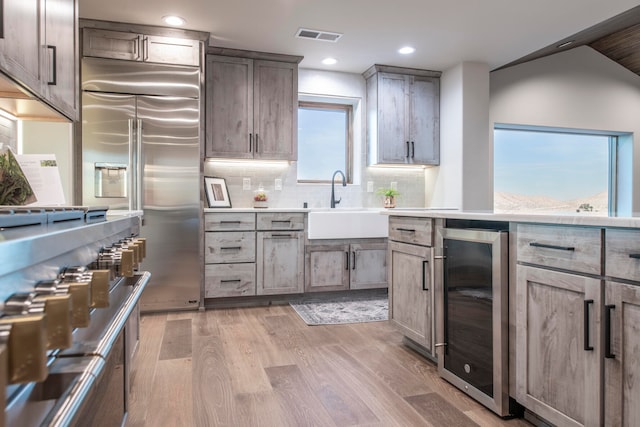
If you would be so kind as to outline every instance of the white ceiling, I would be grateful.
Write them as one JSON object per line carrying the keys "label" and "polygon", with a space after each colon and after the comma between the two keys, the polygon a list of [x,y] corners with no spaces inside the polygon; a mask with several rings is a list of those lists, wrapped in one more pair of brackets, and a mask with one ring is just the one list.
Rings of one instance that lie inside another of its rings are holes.
{"label": "white ceiling", "polygon": [[[638,5],[638,0],[431,0],[138,0],[79,0],[80,17],[84,18],[153,25],[164,25],[161,20],[163,15],[176,14],[186,19],[185,28],[210,32],[212,45],[234,48],[305,56],[299,67],[361,73],[375,63],[443,71],[463,61],[482,61],[494,69],[621,13]],[[293,36],[300,27],[342,33],[343,37],[336,43],[297,39]],[[406,44],[417,48],[412,56],[399,55],[396,50]],[[336,58],[339,62],[333,66],[322,65],[321,60],[328,56]]]}

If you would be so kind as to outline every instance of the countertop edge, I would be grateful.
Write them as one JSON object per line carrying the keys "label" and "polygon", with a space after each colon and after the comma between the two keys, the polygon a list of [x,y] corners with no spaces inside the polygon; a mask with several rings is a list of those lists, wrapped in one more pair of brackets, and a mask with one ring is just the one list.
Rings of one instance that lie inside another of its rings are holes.
{"label": "countertop edge", "polygon": [[526,214],[506,214],[486,212],[471,212],[447,210],[401,210],[397,211],[389,210],[382,211],[381,214],[391,216],[420,217],[430,218],[482,220],[501,221],[516,223],[531,223],[557,225],[589,226],[602,227],[640,228],[640,217],[606,217],[566,215]]}

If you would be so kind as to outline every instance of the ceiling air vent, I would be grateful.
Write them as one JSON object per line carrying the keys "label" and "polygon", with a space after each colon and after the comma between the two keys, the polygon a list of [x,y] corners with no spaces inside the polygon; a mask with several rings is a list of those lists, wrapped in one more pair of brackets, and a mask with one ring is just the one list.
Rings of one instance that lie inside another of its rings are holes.
{"label": "ceiling air vent", "polygon": [[338,33],[316,30],[300,28],[296,33],[296,37],[306,39],[317,40],[322,41],[333,42],[337,42],[342,36],[342,34]]}

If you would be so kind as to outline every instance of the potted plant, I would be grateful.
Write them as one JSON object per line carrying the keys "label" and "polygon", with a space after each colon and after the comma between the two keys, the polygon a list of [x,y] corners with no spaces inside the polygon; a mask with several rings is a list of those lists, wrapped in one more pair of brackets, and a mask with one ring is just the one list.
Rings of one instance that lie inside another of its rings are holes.
{"label": "potted plant", "polygon": [[396,196],[399,196],[400,194],[397,189],[391,188],[381,188],[377,190],[377,194],[384,196],[384,208],[395,208],[396,205],[395,200]]}

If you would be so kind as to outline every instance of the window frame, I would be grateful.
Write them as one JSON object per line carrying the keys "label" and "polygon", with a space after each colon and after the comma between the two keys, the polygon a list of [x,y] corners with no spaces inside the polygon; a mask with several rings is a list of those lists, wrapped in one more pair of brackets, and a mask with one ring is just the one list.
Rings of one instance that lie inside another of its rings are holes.
{"label": "window frame", "polygon": [[[331,110],[343,111],[346,112],[345,159],[345,166],[341,169],[345,174],[347,184],[353,184],[353,162],[354,156],[353,125],[353,105],[348,103],[336,103],[317,101],[298,101],[298,111],[300,108],[326,111]],[[297,183],[306,184],[331,184],[331,178],[319,180],[300,179],[296,177]],[[300,143],[298,136],[298,144]],[[298,146],[298,152],[300,151]]]}
{"label": "window frame", "polygon": [[[607,216],[614,217],[618,215],[618,160],[619,139],[624,133],[612,131],[601,131],[589,129],[581,129],[527,125],[495,123],[494,122],[492,140],[496,130],[518,131],[547,133],[558,134],[581,135],[586,135],[608,137],[608,170],[608,209]],[[495,195],[495,179],[494,177],[493,192]],[[495,147],[491,147],[494,152],[495,159]],[[493,167],[495,173],[495,163]]]}

